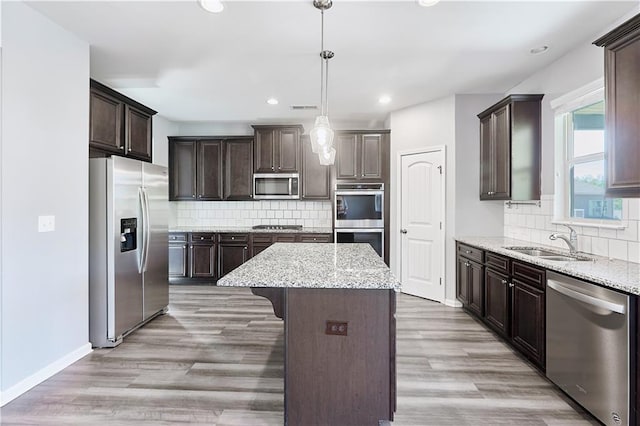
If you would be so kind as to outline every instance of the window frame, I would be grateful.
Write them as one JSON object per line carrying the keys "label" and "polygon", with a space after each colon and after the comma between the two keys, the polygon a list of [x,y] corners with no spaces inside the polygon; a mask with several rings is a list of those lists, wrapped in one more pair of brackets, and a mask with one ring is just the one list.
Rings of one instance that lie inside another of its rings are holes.
{"label": "window frame", "polygon": [[577,157],[581,160],[576,162],[573,153],[573,125],[571,112],[581,108],[604,100],[604,79],[599,79],[562,97],[552,100],[550,104],[554,114],[554,162],[555,166],[554,183],[554,191],[556,195],[554,201],[553,224],[567,224],[580,226],[613,229],[625,229],[624,219],[626,214],[623,202],[621,219],[595,219],[575,217],[571,216],[570,184],[569,179],[571,166],[591,161],[604,160],[605,156],[604,152]]}

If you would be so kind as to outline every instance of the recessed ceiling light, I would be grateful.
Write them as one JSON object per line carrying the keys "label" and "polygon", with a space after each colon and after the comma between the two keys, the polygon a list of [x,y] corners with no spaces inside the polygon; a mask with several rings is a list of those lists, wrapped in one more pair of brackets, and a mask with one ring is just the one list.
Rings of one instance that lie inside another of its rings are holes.
{"label": "recessed ceiling light", "polygon": [[438,3],[441,0],[417,0],[417,3],[421,6],[426,7],[430,7]]}
{"label": "recessed ceiling light", "polygon": [[541,54],[547,52],[549,48],[548,46],[544,45],[539,47],[533,48],[530,50],[530,54],[535,55]]}
{"label": "recessed ceiling light", "polygon": [[378,101],[381,104],[387,104],[391,102],[391,98],[389,96],[385,95],[384,95],[380,97]]}
{"label": "recessed ceiling light", "polygon": [[223,11],[224,10],[224,6],[221,0],[198,0],[199,3],[202,8],[207,11],[213,13],[219,13]]}
{"label": "recessed ceiling light", "polygon": [[280,102],[275,98],[268,98],[266,102],[270,105],[276,105]]}

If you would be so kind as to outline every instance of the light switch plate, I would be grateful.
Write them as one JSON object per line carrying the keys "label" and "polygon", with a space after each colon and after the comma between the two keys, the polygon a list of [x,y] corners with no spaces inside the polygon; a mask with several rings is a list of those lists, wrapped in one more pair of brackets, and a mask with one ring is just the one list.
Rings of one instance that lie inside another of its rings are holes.
{"label": "light switch plate", "polygon": [[51,215],[47,215],[49,216],[39,216],[38,219],[38,232],[53,232],[55,229],[55,216]]}

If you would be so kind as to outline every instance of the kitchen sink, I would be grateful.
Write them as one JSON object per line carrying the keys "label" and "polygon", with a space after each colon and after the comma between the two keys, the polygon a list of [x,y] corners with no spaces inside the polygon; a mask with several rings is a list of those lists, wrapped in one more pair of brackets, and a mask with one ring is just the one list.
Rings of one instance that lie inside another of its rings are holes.
{"label": "kitchen sink", "polygon": [[519,247],[505,247],[506,249],[531,256],[539,257],[542,256],[554,256],[558,254],[556,253],[539,248]]}
{"label": "kitchen sink", "polygon": [[505,249],[519,253],[551,261],[589,261],[593,259],[584,256],[570,255],[566,255],[541,248],[537,247],[504,247]]}

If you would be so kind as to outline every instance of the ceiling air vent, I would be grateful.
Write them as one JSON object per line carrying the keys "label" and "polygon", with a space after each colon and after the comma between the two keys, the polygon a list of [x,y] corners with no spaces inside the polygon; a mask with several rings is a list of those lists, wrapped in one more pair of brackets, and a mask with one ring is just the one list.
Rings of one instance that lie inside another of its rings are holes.
{"label": "ceiling air vent", "polygon": [[316,110],[318,109],[317,105],[291,105],[291,109],[294,110]]}

